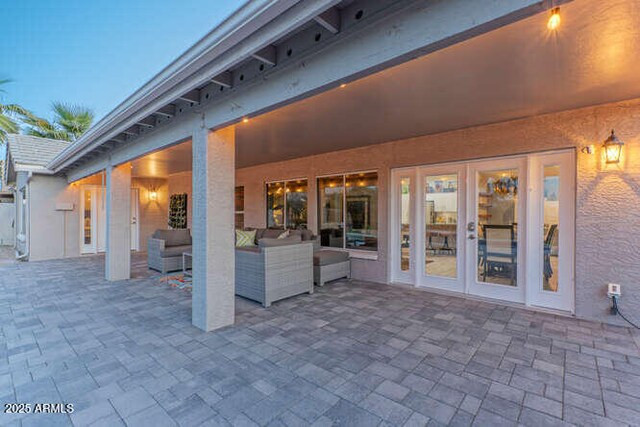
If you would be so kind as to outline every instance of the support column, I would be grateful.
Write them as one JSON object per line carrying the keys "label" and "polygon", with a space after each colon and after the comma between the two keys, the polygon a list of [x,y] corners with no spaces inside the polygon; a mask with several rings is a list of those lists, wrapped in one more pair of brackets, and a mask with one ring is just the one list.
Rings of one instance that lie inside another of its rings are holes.
{"label": "support column", "polygon": [[192,177],[193,181],[192,198],[193,207],[192,216],[193,259],[192,324],[203,330],[211,331],[234,323],[235,307],[235,263],[234,218],[235,154],[235,129],[230,127],[214,132],[202,127],[194,132],[192,143],[193,161]]}
{"label": "support column", "polygon": [[131,163],[126,163],[118,166],[108,166],[106,171],[106,249],[105,276],[107,280],[113,281],[130,279],[131,259],[131,217]]}

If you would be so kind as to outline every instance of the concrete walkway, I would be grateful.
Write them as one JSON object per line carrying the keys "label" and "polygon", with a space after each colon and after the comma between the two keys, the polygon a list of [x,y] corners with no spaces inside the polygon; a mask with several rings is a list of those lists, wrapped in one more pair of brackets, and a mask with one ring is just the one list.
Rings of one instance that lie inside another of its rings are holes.
{"label": "concrete walkway", "polygon": [[0,267],[0,403],[74,403],[73,414],[0,414],[0,425],[101,425],[105,426],[224,425],[322,426],[431,425],[640,425],[640,334],[630,330],[404,288],[356,282],[337,282],[318,289],[316,293],[276,303],[269,309],[238,298],[236,325],[213,333],[204,333],[191,326],[190,293],[161,283],[159,275],[145,271],[143,258],[135,257],[136,279],[108,284],[102,279],[103,258],[92,257],[61,261],[21,263]]}

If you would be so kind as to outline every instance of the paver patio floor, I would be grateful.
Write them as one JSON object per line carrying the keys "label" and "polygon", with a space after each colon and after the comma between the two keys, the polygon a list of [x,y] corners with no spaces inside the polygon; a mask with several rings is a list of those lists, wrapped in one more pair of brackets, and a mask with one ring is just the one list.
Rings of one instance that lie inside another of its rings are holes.
{"label": "paver patio floor", "polygon": [[0,415],[1,425],[43,426],[48,425],[275,425],[303,426],[308,425],[486,425],[640,425],[640,334],[632,330],[411,289],[352,281],[329,284],[313,293],[278,302],[268,309],[237,298],[236,325],[208,334],[191,326],[190,293],[159,283],[159,277],[144,270],[144,259],[137,255],[135,280],[111,283],[102,280],[102,257],[8,265],[0,268],[0,402],[75,404],[73,414]]}

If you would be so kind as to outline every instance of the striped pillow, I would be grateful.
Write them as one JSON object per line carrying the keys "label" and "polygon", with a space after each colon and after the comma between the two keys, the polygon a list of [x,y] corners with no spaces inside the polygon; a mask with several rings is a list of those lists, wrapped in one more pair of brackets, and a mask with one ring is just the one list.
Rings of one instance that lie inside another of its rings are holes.
{"label": "striped pillow", "polygon": [[290,234],[290,230],[286,230],[277,237],[277,239],[283,239],[288,238]]}
{"label": "striped pillow", "polygon": [[256,230],[244,231],[246,230],[236,230],[236,247],[248,247],[255,246],[255,240]]}

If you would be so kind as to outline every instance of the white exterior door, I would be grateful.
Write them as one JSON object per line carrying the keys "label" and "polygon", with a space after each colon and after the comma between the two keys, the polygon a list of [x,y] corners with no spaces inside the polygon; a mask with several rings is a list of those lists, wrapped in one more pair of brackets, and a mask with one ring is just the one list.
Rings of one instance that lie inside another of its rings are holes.
{"label": "white exterior door", "polygon": [[420,266],[419,285],[442,289],[450,291],[461,292],[465,290],[464,256],[466,252],[464,231],[466,199],[465,194],[466,186],[466,167],[461,164],[421,167],[418,172],[418,179],[420,183],[420,203],[418,209],[418,215],[421,233],[418,237],[421,249],[418,261]]}
{"label": "white exterior door", "polygon": [[521,303],[525,301],[524,270],[524,248],[526,204],[526,158],[512,158],[470,163],[468,167],[469,186],[467,194],[468,204],[466,238],[468,255],[466,259],[468,292],[475,295]]}
{"label": "white exterior door", "polygon": [[[106,251],[106,187],[89,185],[90,186],[81,186],[80,202],[81,222],[81,254],[91,254],[102,253]],[[131,250],[139,250],[139,189],[133,188],[131,191]]]}
{"label": "white exterior door", "polygon": [[390,272],[392,281],[518,303],[573,312],[574,306],[574,251],[575,161],[573,152],[565,151],[451,164],[400,169],[392,171],[391,240]]}

